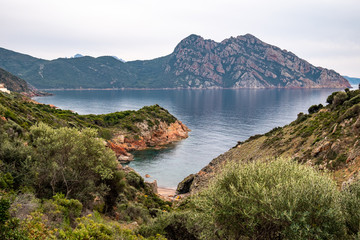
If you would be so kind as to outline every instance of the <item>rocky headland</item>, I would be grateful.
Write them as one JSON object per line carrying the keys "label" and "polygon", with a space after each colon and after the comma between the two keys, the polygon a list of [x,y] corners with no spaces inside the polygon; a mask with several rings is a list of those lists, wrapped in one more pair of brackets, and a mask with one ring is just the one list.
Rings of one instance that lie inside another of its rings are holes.
{"label": "rocky headland", "polygon": [[138,135],[129,136],[129,134],[121,131],[115,133],[112,139],[108,141],[107,146],[111,148],[117,154],[118,160],[122,163],[126,163],[133,160],[133,156],[130,152],[137,150],[144,150],[150,148],[159,148],[164,147],[169,144],[186,138],[188,137],[188,133],[190,129],[180,121],[176,120],[175,122],[170,123],[162,121],[155,126],[151,126],[146,122],[136,123],[136,127],[141,130]]}

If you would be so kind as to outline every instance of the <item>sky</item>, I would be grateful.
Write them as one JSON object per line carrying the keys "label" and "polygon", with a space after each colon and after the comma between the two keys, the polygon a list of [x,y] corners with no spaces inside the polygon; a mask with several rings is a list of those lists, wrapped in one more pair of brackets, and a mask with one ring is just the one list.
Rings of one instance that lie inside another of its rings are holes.
{"label": "sky", "polygon": [[98,0],[0,0],[0,47],[48,60],[64,57],[71,57],[78,53],[95,57],[107,55],[121,58],[127,61],[152,59],[170,54],[181,40],[193,33],[219,42],[227,38],[249,33],[268,43],[290,51],[314,65],[332,69],[343,75],[360,78],[360,0],[354,0],[221,0],[216,1],[208,0]]}

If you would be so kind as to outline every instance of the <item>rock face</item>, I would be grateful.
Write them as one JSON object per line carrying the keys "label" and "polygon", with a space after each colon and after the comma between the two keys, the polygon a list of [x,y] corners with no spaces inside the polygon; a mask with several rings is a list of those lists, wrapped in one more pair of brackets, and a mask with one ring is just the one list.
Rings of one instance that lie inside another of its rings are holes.
{"label": "rock face", "polygon": [[172,123],[161,122],[160,121],[158,125],[150,127],[146,122],[137,123],[136,125],[140,130],[140,134],[136,136],[128,137],[126,133],[120,132],[114,135],[114,137],[108,142],[108,146],[117,154],[118,159],[121,163],[125,163],[133,160],[132,154],[128,153],[135,150],[143,150],[149,148],[159,148],[174,142],[184,139],[188,137],[188,133],[190,129],[180,121],[176,119],[176,121]]}
{"label": "rock face", "polygon": [[84,88],[345,88],[350,86],[347,80],[334,71],[314,66],[294,54],[263,42],[249,33],[243,36],[232,37],[219,42],[208,40],[196,35],[191,35],[180,42],[171,54],[151,60],[141,61],[122,62],[110,57],[84,57],[67,59],[61,58],[49,61],[14,52],[0,48],[0,67],[24,79],[36,87],[44,89],[57,88],[73,88],[77,89]]}
{"label": "rock face", "polygon": [[166,67],[166,71],[176,79],[175,85],[183,87],[212,88],[216,87],[239,88],[339,88],[350,87],[348,81],[334,71],[314,66],[292,53],[274,46],[265,43],[248,33],[247,35],[226,39],[219,43],[211,40],[206,40],[201,37],[196,35],[192,35],[181,41],[175,49]]}

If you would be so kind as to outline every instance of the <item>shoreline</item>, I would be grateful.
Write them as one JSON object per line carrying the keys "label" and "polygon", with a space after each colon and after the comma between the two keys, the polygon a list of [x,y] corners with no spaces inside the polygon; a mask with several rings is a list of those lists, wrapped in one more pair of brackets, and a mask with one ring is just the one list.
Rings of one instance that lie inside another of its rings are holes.
{"label": "shoreline", "polygon": [[[96,91],[100,90],[104,91],[121,90],[135,90],[139,91],[160,90],[208,90],[229,89],[235,89],[233,90],[242,89],[252,89],[256,90],[261,89],[342,89],[347,87],[293,87],[278,87],[256,88],[234,87],[229,88],[223,87],[209,87],[205,88],[187,87],[188,88],[181,87],[177,87],[175,88],[69,88],[67,89],[63,88],[43,89],[39,89],[37,90],[46,91],[92,91],[96,90]],[[353,86],[349,87],[353,89]]]}
{"label": "shoreline", "polygon": [[172,201],[177,200],[178,195],[176,193],[176,189],[174,188],[168,188],[162,187],[158,187],[157,190],[157,194],[162,198],[168,201]]}

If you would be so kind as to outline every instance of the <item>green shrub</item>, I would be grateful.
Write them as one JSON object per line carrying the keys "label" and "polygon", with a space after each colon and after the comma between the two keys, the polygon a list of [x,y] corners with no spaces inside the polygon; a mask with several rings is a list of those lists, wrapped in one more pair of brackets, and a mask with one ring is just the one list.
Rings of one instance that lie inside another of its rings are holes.
{"label": "green shrub", "polygon": [[0,239],[23,240],[29,239],[25,236],[25,234],[19,227],[19,220],[15,218],[11,218],[9,210],[10,210],[11,202],[7,199],[3,198],[3,196],[0,196]]}
{"label": "green shrub", "polygon": [[335,107],[339,106],[345,102],[348,98],[348,95],[344,92],[338,92],[334,97],[332,104]]}
{"label": "green shrub", "polygon": [[295,124],[298,124],[306,120],[309,116],[301,112],[297,115],[297,119],[295,120]]}
{"label": "green shrub", "polygon": [[235,164],[228,166],[221,176],[194,200],[197,210],[192,217],[193,222],[201,225],[201,230],[197,235],[203,239],[323,239],[341,239],[345,233],[344,221],[339,200],[339,193],[334,182],[309,167],[300,165],[292,161],[279,159],[272,162],[243,164]]}
{"label": "green shrub", "polygon": [[103,140],[97,138],[97,132],[93,129],[89,129],[85,128],[80,131],[76,129],[64,127],[58,129],[54,129],[43,123],[30,127],[31,145],[36,153],[37,160],[34,165],[32,171],[37,173],[35,180],[37,188],[37,195],[41,197],[49,197],[58,192],[64,193],[66,197],[80,200],[85,205],[91,204],[95,196],[105,196],[109,190],[104,181],[114,178],[113,175],[116,170],[117,162],[114,152],[104,146]]}
{"label": "green shrub", "polygon": [[152,220],[151,222],[146,225],[141,225],[138,231],[142,236],[146,237],[150,237],[155,236],[159,234],[163,235],[169,239],[195,240],[198,239],[194,233],[197,232],[196,228],[196,224],[192,224],[190,220],[189,222],[191,212],[187,211],[180,211],[182,212],[165,213],[161,215],[157,218]]}
{"label": "green shrub", "polygon": [[326,102],[330,104],[332,104],[335,96],[338,92],[333,92],[332,94],[328,96]]}
{"label": "green shrub", "polygon": [[144,179],[139,175],[135,172],[132,171],[130,172],[126,175],[126,178],[129,184],[134,187],[138,189],[140,188],[144,188],[145,186]]}
{"label": "green shrub", "polygon": [[341,203],[343,212],[345,217],[345,221],[349,236],[350,235],[355,235],[355,236],[359,234],[360,226],[360,181],[358,180],[350,185],[346,186],[343,191],[341,200],[342,199]]}
{"label": "green shrub", "polygon": [[324,107],[322,106],[324,105],[320,104],[318,105],[312,105],[308,110],[309,114],[312,114],[317,112]]}
{"label": "green shrub", "polygon": [[57,193],[53,198],[58,210],[62,212],[63,216],[70,221],[71,224],[76,218],[80,216],[82,209],[82,203],[75,199],[66,199],[64,195],[65,194],[61,194]]}

